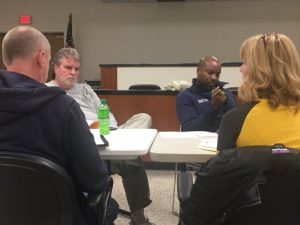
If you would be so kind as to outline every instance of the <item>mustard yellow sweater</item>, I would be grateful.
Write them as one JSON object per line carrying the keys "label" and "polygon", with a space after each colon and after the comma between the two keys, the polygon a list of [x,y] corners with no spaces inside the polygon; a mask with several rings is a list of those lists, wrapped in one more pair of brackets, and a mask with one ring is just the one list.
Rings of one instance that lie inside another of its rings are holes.
{"label": "mustard yellow sweater", "polygon": [[296,148],[300,148],[300,113],[295,114],[293,110],[281,105],[275,109],[271,109],[265,99],[261,99],[259,102],[255,102],[237,107],[225,114],[221,122],[218,140],[218,150],[222,150],[235,147],[262,145],[269,145],[271,146],[277,143],[283,144],[287,147]]}

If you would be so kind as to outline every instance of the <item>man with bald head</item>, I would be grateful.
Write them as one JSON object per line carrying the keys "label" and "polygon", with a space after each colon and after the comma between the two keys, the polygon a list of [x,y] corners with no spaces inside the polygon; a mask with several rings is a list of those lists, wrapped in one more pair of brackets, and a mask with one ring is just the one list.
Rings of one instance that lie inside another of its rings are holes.
{"label": "man with bald head", "polygon": [[232,93],[223,88],[226,83],[219,81],[221,70],[221,63],[215,56],[205,56],[200,60],[196,71],[197,77],[192,80],[192,86],[179,93],[176,98],[176,106],[177,116],[181,125],[181,131],[202,131],[215,132],[219,129],[219,125],[223,114],[235,106],[235,99]]}
{"label": "man with bald head", "polygon": [[5,149],[17,152],[27,152],[45,157],[63,166],[73,179],[77,195],[79,209],[76,214],[74,220],[74,225],[86,225],[95,224],[96,221],[94,213],[88,209],[84,193],[100,193],[104,191],[107,182],[108,174],[106,165],[100,158],[94,139],[86,122],[84,115],[75,100],[67,95],[61,88],[53,87],[48,87],[44,83],[47,79],[49,67],[50,56],[50,45],[47,39],[41,32],[30,26],[17,26],[8,31],[3,40],[2,47],[2,55],[4,64],[8,70],[0,70],[0,149]]}
{"label": "man with bald head", "polygon": [[2,52],[3,62],[8,71],[20,73],[33,79],[39,82],[44,83],[47,79],[49,67],[49,62],[51,57],[50,50],[50,45],[47,39],[43,34],[36,30],[32,28],[24,26],[19,26],[9,31],[5,36],[3,40],[2,47]]}

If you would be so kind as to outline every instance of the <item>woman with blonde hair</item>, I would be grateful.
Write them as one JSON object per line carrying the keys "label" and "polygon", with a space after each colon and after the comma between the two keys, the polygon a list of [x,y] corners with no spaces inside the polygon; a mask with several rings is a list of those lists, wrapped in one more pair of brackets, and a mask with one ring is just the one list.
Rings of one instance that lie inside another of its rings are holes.
{"label": "woman with blonde hair", "polygon": [[243,63],[240,70],[243,76],[243,81],[239,89],[239,98],[245,103],[230,110],[223,116],[220,126],[218,138],[218,154],[206,163],[197,171],[196,178],[187,201],[182,204],[182,219],[185,225],[208,224],[228,224],[232,225],[249,224],[271,224],[275,225],[290,224],[299,224],[299,198],[297,194],[300,187],[300,172],[299,168],[300,152],[292,148],[300,148],[300,68],[299,55],[292,41],[283,34],[272,33],[270,34],[253,36],[245,40],[241,47],[241,56]]}
{"label": "woman with blonde hair", "polygon": [[244,41],[241,47],[240,53],[243,63],[240,69],[243,76],[243,80],[238,93],[240,99],[244,104],[231,110],[225,114],[221,122],[218,140],[218,150],[222,150],[237,147],[264,145],[272,146],[277,143],[281,143],[287,147],[296,148],[300,148],[300,64],[299,53],[290,38],[285,35],[276,33],[271,33],[263,35],[257,35],[249,38]]}

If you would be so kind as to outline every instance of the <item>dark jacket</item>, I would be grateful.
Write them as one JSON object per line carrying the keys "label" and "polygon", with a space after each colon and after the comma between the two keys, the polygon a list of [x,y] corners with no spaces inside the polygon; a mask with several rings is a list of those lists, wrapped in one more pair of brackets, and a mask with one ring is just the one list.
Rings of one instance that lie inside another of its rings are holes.
{"label": "dark jacket", "polygon": [[[59,164],[64,167],[73,179],[79,199],[81,199],[81,193],[86,192],[90,193],[103,191],[107,181],[108,173],[106,164],[100,158],[96,144],[87,124],[84,116],[78,104],[61,89],[56,87],[48,87],[24,75],[0,70],[0,149],[19,152],[30,152],[30,153],[43,156]],[[78,221],[77,224],[83,224]]]}
{"label": "dark jacket", "polygon": [[[230,91],[223,89],[227,97],[225,103],[219,106],[214,110],[211,106],[211,91],[213,90],[198,84],[195,77],[192,82],[192,86],[184,90],[177,95],[176,100],[176,108],[177,116],[181,125],[181,131],[203,131],[216,132],[219,128],[219,127],[223,114],[234,107],[236,104],[234,95]],[[219,82],[219,86],[222,88],[227,83],[223,82]]]}
{"label": "dark jacket", "polygon": [[[226,150],[219,152],[217,156],[213,158],[202,167],[196,174],[196,179],[189,198],[183,205],[183,220],[186,225],[219,225],[229,220],[240,210],[244,208],[261,204],[261,194],[258,185],[269,183],[268,174],[278,166],[285,169],[279,174],[280,178],[279,182],[286,184],[281,177],[290,173],[286,168],[293,168],[290,163],[292,162],[295,167],[299,178],[300,176],[300,151],[289,149],[288,153],[282,153],[275,152],[270,146],[253,146]],[[288,167],[283,166],[283,162],[280,157],[284,157],[287,163]],[[296,181],[292,178],[293,186],[296,186]]]}

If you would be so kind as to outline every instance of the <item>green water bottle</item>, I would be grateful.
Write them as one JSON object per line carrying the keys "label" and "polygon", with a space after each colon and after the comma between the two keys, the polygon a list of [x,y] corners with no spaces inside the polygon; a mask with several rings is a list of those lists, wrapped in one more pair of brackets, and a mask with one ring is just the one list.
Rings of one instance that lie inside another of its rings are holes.
{"label": "green water bottle", "polygon": [[99,130],[101,135],[105,135],[109,134],[110,130],[109,124],[110,125],[109,115],[110,109],[107,103],[106,99],[101,99],[101,103],[99,107],[98,108],[98,112]]}

